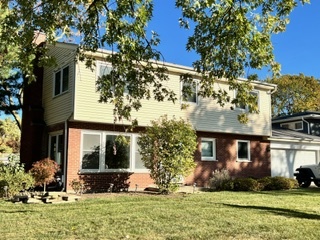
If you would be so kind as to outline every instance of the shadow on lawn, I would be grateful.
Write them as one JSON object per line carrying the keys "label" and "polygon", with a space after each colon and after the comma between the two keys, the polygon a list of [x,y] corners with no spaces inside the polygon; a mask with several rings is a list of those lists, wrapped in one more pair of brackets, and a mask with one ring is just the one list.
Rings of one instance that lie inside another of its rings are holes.
{"label": "shadow on lawn", "polygon": [[273,195],[276,196],[283,195],[281,196],[290,195],[310,195],[310,196],[315,194],[319,194],[320,192],[320,188],[315,187],[311,187],[309,188],[303,188],[287,190],[283,190],[267,191],[262,191],[252,192],[254,194]]}
{"label": "shadow on lawn", "polygon": [[36,211],[24,210],[0,210],[0,213],[6,214],[17,213],[29,213],[34,212]]}
{"label": "shadow on lawn", "polygon": [[231,204],[222,204],[225,206],[237,208],[242,209],[252,209],[264,211],[288,217],[293,217],[298,218],[309,219],[320,220],[320,215],[315,214],[311,214],[298,211],[289,209],[281,208],[277,208],[261,206],[240,205]]}

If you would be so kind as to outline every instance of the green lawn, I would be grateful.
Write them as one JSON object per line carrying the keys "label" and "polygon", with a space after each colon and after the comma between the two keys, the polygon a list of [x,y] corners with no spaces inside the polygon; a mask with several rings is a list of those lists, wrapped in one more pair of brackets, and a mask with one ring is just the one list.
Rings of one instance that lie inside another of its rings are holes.
{"label": "green lawn", "polygon": [[320,188],[312,188],[286,191],[262,192],[219,192],[187,194],[188,195],[178,194],[166,196],[156,195],[113,194],[106,197],[88,199],[73,203],[53,204],[15,204],[0,200],[0,239],[273,239],[320,239]]}

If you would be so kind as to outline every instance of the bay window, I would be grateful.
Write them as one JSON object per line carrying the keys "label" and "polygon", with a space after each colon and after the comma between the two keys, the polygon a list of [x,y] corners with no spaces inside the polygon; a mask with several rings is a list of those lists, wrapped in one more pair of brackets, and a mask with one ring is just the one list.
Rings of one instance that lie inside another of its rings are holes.
{"label": "bay window", "polygon": [[81,171],[86,172],[105,172],[112,171],[110,172],[121,171],[148,172],[144,166],[138,149],[137,140],[137,134],[127,134],[111,132],[97,131],[89,131],[85,130],[82,132],[81,151]]}

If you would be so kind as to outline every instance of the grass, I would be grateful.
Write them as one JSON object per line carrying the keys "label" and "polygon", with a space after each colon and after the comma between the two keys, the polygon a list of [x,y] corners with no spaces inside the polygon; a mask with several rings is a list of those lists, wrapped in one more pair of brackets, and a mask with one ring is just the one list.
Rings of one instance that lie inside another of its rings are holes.
{"label": "grass", "polygon": [[16,204],[0,200],[0,239],[7,239],[273,239],[320,239],[319,227],[320,219],[320,189],[315,188],[284,191],[262,192],[219,192],[188,194],[178,194],[166,196],[153,195],[115,194],[98,198],[89,198],[78,202],[52,205],[48,204],[35,205],[25,204]]}

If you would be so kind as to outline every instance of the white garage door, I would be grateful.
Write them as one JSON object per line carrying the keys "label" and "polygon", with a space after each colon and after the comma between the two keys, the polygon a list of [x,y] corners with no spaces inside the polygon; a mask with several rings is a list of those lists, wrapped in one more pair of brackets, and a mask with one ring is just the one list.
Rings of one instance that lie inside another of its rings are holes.
{"label": "white garage door", "polygon": [[312,164],[316,164],[316,151],[312,150],[305,150],[283,149],[272,149],[271,152],[271,175],[274,176],[278,176],[289,177],[294,178],[293,173],[294,173],[296,168],[297,168],[301,165]]}

